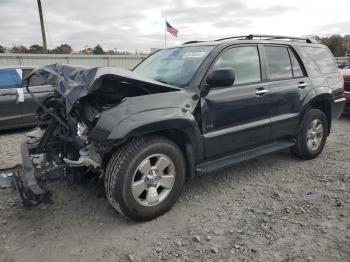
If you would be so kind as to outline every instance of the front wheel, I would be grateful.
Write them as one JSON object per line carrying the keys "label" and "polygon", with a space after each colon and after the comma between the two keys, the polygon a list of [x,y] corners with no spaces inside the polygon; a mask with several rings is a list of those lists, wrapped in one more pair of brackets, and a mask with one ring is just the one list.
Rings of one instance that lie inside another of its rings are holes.
{"label": "front wheel", "polygon": [[329,128],[327,119],[325,115],[321,110],[315,109],[311,109],[305,116],[301,129],[296,139],[296,145],[292,148],[292,152],[299,157],[303,159],[312,159],[318,156],[322,151],[325,145],[327,138]]}
{"label": "front wheel", "polygon": [[105,186],[107,197],[113,207],[121,214],[131,219],[138,221],[146,221],[152,219],[161,215],[170,209],[180,195],[185,179],[185,161],[182,153],[176,144],[166,138],[155,136],[143,137],[135,139],[117,151],[112,157],[107,165],[105,179]]}

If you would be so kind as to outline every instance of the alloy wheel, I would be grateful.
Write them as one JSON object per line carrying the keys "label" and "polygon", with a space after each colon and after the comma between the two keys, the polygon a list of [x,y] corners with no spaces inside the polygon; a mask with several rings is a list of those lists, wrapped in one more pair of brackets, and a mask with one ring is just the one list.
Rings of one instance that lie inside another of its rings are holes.
{"label": "alloy wheel", "polygon": [[324,133],[323,128],[322,122],[318,119],[314,119],[310,124],[308,129],[306,138],[307,140],[307,145],[310,151],[314,151],[318,150],[321,145]]}
{"label": "alloy wheel", "polygon": [[139,164],[134,173],[132,181],[132,193],[136,201],[143,206],[154,206],[164,201],[171,191],[173,187],[175,180],[176,175],[175,166],[172,160],[167,156],[163,154],[155,154],[146,158]]}

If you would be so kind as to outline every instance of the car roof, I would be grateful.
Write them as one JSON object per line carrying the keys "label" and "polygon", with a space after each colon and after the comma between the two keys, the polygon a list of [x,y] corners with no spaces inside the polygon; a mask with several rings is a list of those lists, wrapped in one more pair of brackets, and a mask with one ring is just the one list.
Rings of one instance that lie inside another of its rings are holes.
{"label": "car roof", "polygon": [[34,69],[38,67],[39,66],[0,66],[0,70],[7,69]]}

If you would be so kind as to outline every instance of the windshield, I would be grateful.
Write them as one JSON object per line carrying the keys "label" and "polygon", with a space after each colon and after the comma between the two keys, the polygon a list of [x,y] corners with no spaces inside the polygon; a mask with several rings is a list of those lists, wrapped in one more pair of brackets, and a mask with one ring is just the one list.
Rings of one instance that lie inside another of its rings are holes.
{"label": "windshield", "polygon": [[141,75],[155,80],[161,82],[179,87],[184,87],[189,84],[198,68],[213,48],[213,46],[197,46],[193,47],[180,47],[162,50],[152,55],[135,68],[133,71]]}

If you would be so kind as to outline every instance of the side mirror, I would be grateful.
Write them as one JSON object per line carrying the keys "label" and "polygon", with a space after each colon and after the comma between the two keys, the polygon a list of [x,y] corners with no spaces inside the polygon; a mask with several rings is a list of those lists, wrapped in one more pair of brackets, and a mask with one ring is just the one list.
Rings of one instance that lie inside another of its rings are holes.
{"label": "side mirror", "polygon": [[208,74],[206,81],[209,86],[214,87],[225,87],[232,86],[235,80],[235,74],[234,70],[230,67],[225,67],[223,68],[219,68],[215,69]]}

